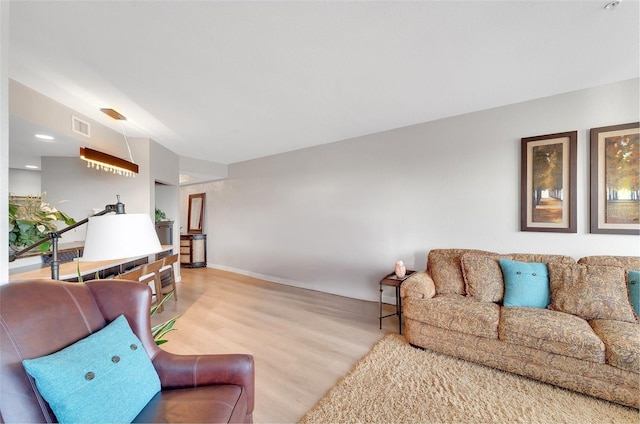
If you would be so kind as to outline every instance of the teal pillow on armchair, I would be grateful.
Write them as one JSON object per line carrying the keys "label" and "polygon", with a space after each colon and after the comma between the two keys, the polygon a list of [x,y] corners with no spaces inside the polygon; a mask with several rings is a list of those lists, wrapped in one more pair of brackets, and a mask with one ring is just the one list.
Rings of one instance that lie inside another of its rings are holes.
{"label": "teal pillow on armchair", "polygon": [[524,307],[547,308],[550,302],[550,298],[549,279],[547,267],[545,263],[522,262],[505,259],[499,259],[500,265],[504,278],[505,285],[503,305],[513,307]]}
{"label": "teal pillow on armchair", "polygon": [[49,404],[60,423],[130,423],[160,389],[160,380],[142,344],[132,331],[124,315],[120,316],[99,331],[55,353],[38,358],[23,360],[23,365],[27,372],[34,378],[39,392]]}

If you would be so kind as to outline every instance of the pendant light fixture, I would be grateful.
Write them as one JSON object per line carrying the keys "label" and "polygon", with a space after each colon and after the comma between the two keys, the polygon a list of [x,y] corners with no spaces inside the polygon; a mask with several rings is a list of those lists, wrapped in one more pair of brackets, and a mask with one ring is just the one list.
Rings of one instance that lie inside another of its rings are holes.
{"label": "pendant light fixture", "polygon": [[127,119],[123,115],[113,109],[103,108],[101,111],[114,119],[120,121],[122,131],[129,154],[130,161],[86,147],[80,147],[80,159],[87,161],[87,167],[93,168],[123,176],[135,176],[139,171],[139,166],[133,162],[131,151],[122,122]]}

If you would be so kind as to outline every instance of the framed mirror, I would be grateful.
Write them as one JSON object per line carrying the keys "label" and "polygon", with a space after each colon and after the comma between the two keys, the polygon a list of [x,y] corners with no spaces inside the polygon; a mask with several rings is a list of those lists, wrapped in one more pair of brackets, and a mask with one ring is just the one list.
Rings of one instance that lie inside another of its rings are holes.
{"label": "framed mirror", "polygon": [[203,217],[204,213],[205,193],[200,193],[196,194],[189,194],[188,213],[188,233],[193,234],[202,234],[203,230]]}

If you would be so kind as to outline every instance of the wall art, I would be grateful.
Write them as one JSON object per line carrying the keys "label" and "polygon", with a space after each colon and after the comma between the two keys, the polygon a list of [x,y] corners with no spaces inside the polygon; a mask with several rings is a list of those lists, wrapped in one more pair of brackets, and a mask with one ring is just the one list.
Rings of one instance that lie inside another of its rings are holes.
{"label": "wall art", "polygon": [[639,122],[590,129],[590,211],[591,233],[628,234],[640,235],[640,145],[640,127]]}
{"label": "wall art", "polygon": [[554,232],[576,233],[576,203],[577,131],[568,132],[525,138],[521,138],[521,195],[520,199],[521,221],[521,231]]}

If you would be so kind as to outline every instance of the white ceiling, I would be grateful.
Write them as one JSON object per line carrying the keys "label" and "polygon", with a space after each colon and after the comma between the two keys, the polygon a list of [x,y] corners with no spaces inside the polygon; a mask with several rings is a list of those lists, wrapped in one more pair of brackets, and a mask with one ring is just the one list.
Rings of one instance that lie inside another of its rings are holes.
{"label": "white ceiling", "polygon": [[[640,2],[624,0],[614,12],[603,9],[607,1],[344,1],[256,2],[234,1],[83,1],[12,1],[10,5],[9,77],[91,118],[120,131],[118,124],[98,111],[105,106],[116,109],[128,118],[128,135],[149,137],[180,155],[228,164],[446,117],[633,78],[640,77]],[[10,131],[13,145],[17,131]],[[76,144],[71,155],[78,155]]]}

